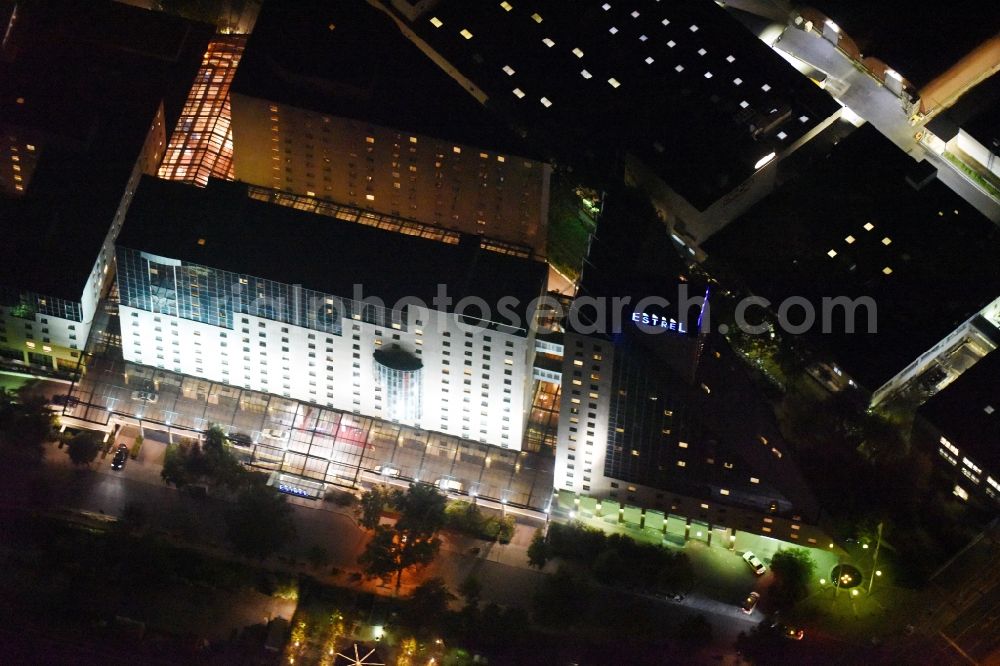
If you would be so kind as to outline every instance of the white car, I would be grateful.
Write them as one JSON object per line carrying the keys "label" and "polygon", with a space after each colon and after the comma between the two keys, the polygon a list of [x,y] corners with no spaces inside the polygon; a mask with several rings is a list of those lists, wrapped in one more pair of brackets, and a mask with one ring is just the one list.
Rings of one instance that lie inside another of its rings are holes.
{"label": "white car", "polygon": [[288,435],[287,431],[281,429],[275,428],[269,428],[262,431],[262,436],[269,439],[283,441],[287,439]]}
{"label": "white car", "polygon": [[373,473],[388,477],[395,478],[400,475],[400,470],[394,467],[378,465],[373,468]]}
{"label": "white car", "polygon": [[751,551],[747,551],[743,554],[742,558],[753,570],[755,574],[759,576],[764,574],[767,570],[766,567],[760,559]]}
{"label": "white car", "polygon": [[137,390],[132,392],[131,396],[133,400],[142,400],[152,404],[157,402],[158,398],[157,393],[150,391],[141,391]]}
{"label": "white car", "polygon": [[463,484],[458,481],[450,479],[441,478],[436,481],[435,484],[440,490],[447,492],[461,492],[463,489]]}

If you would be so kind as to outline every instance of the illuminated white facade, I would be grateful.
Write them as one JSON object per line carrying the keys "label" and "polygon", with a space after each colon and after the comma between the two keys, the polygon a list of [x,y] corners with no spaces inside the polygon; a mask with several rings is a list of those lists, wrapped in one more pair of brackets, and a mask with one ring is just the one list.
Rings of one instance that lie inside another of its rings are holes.
{"label": "illuminated white facade", "polygon": [[[478,327],[458,322],[453,315],[417,306],[398,311],[375,309],[358,302],[250,276],[235,274],[118,246],[122,347],[125,360],[220,382],[466,438],[506,448],[519,449],[531,398],[534,333],[493,322],[480,322]],[[239,291],[250,291],[251,299],[241,298]]]}

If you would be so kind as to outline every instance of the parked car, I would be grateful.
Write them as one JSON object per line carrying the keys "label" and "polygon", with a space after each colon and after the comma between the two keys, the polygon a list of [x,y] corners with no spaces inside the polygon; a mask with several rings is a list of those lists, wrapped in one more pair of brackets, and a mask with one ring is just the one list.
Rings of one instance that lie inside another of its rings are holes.
{"label": "parked car", "polygon": [[743,554],[742,558],[753,570],[755,574],[759,576],[764,574],[767,570],[766,567],[760,559],[751,551],[747,551]]}
{"label": "parked car", "polygon": [[399,476],[401,470],[390,466],[386,466],[378,465],[373,468],[373,473],[378,474],[384,476],[395,478]]}
{"label": "parked car", "polygon": [[133,400],[142,400],[152,404],[157,402],[158,398],[158,394],[152,391],[137,390],[132,392],[131,396]]}
{"label": "parked car", "polygon": [[245,448],[252,448],[253,444],[253,441],[250,436],[239,432],[232,432],[227,435],[227,438],[233,446]]}
{"label": "parked car", "polygon": [[121,470],[125,465],[128,458],[129,450],[127,446],[123,443],[118,445],[118,447],[112,461],[111,466],[113,470]]}
{"label": "parked car", "polygon": [[463,489],[463,484],[458,481],[450,479],[441,478],[436,481],[435,484],[438,488],[446,492],[461,492]]}
{"label": "parked car", "polygon": [[744,601],[741,607],[742,611],[747,614],[752,614],[758,603],[761,595],[755,591],[751,591]]}

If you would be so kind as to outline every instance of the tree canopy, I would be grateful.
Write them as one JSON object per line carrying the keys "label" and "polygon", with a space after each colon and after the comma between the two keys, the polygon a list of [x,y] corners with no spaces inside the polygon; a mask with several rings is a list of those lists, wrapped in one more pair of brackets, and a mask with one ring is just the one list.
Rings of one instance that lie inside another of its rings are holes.
{"label": "tree canopy", "polygon": [[280,549],[286,544],[295,538],[296,530],[291,518],[291,507],[287,504],[286,497],[265,484],[253,484],[241,490],[236,503],[226,514],[226,536],[236,552],[249,557],[264,559]]}
{"label": "tree canopy", "polygon": [[771,561],[771,568],[775,575],[775,582],[772,587],[771,601],[780,608],[787,608],[807,595],[809,583],[815,571],[816,565],[808,551],[802,548],[793,548],[779,551],[774,555]]}
{"label": "tree canopy", "polygon": [[12,392],[0,387],[0,453],[3,457],[6,465],[19,468],[35,467],[41,462],[43,454],[43,445],[54,437],[55,418],[48,406],[46,398],[28,391]]}
{"label": "tree canopy", "polygon": [[[392,496],[392,503],[399,510],[401,515],[394,526],[382,526],[375,524],[373,535],[359,559],[367,577],[386,579],[395,573],[397,590],[401,585],[403,572],[409,569],[427,565],[434,559],[440,547],[440,540],[435,536],[444,523],[446,498],[433,486],[426,484],[412,484],[405,493],[395,492]],[[380,500],[372,494],[370,512],[374,510]],[[362,520],[366,520],[363,497]]]}
{"label": "tree canopy", "polygon": [[91,464],[96,458],[101,448],[102,443],[101,438],[96,432],[90,431],[82,431],[71,437],[67,443],[69,457],[73,464],[82,466]]}

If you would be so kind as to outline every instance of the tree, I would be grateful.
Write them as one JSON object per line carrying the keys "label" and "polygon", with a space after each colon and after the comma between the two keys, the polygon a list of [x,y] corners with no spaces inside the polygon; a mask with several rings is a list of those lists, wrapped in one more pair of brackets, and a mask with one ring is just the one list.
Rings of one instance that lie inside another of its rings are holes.
{"label": "tree", "polygon": [[178,488],[182,488],[191,483],[193,479],[188,467],[189,450],[193,447],[198,447],[197,443],[187,442],[169,445],[165,452],[163,466],[161,470],[161,477],[165,482]]}
{"label": "tree", "polygon": [[43,455],[43,445],[54,437],[54,417],[48,406],[47,400],[42,396],[25,391],[14,393],[0,387],[0,455],[4,456],[4,465],[23,469],[38,466],[41,462]]}
{"label": "tree", "polygon": [[240,493],[236,505],[226,513],[226,536],[237,553],[262,560],[266,558],[294,539],[296,531],[291,518],[292,509],[287,503],[286,498],[270,487],[262,484],[254,484],[246,488]]}
{"label": "tree", "polygon": [[787,608],[806,596],[809,583],[813,576],[816,566],[807,550],[799,547],[779,551],[772,557],[771,566],[776,579],[772,587],[772,601],[780,608]]}
{"label": "tree", "polygon": [[544,567],[547,562],[552,556],[551,549],[541,529],[537,529],[527,550],[529,565],[540,569]]}
{"label": "tree", "polygon": [[378,526],[358,561],[364,568],[365,575],[369,578],[378,578],[387,579],[395,573],[397,592],[400,587],[403,572],[409,569],[424,566],[432,562],[440,547],[440,540],[433,537],[416,536],[389,526]]}
{"label": "tree", "polygon": [[393,527],[375,525],[373,536],[359,559],[368,578],[396,576],[396,589],[400,588],[403,571],[428,564],[435,558],[441,543],[436,537],[437,531],[444,525],[446,498],[433,486],[426,484],[411,484],[406,492],[393,492],[390,502],[402,513]]}
{"label": "tree", "polygon": [[401,514],[396,527],[400,531],[422,535],[433,535],[445,525],[445,508],[448,500],[434,485],[415,483],[410,485],[408,490],[404,493],[397,493],[393,502]]}
{"label": "tree", "polygon": [[418,631],[424,631],[436,625],[448,610],[449,603],[456,598],[447,588],[442,578],[431,578],[420,585],[414,590],[404,610],[404,623]]}
{"label": "tree", "polygon": [[374,487],[362,494],[358,509],[359,523],[367,529],[374,530],[379,524],[383,512],[392,504],[393,493],[386,485],[374,486]]}
{"label": "tree", "polygon": [[89,431],[84,431],[75,435],[68,441],[67,445],[69,457],[73,464],[83,466],[88,465],[94,461],[101,448],[101,439],[96,432]]}
{"label": "tree", "polygon": [[203,482],[215,486],[221,486],[237,491],[253,484],[253,474],[247,471],[222,443],[224,435],[219,427],[215,426],[207,432],[205,444],[188,440],[169,446],[166,451],[161,476],[165,481],[179,488],[195,483]]}

